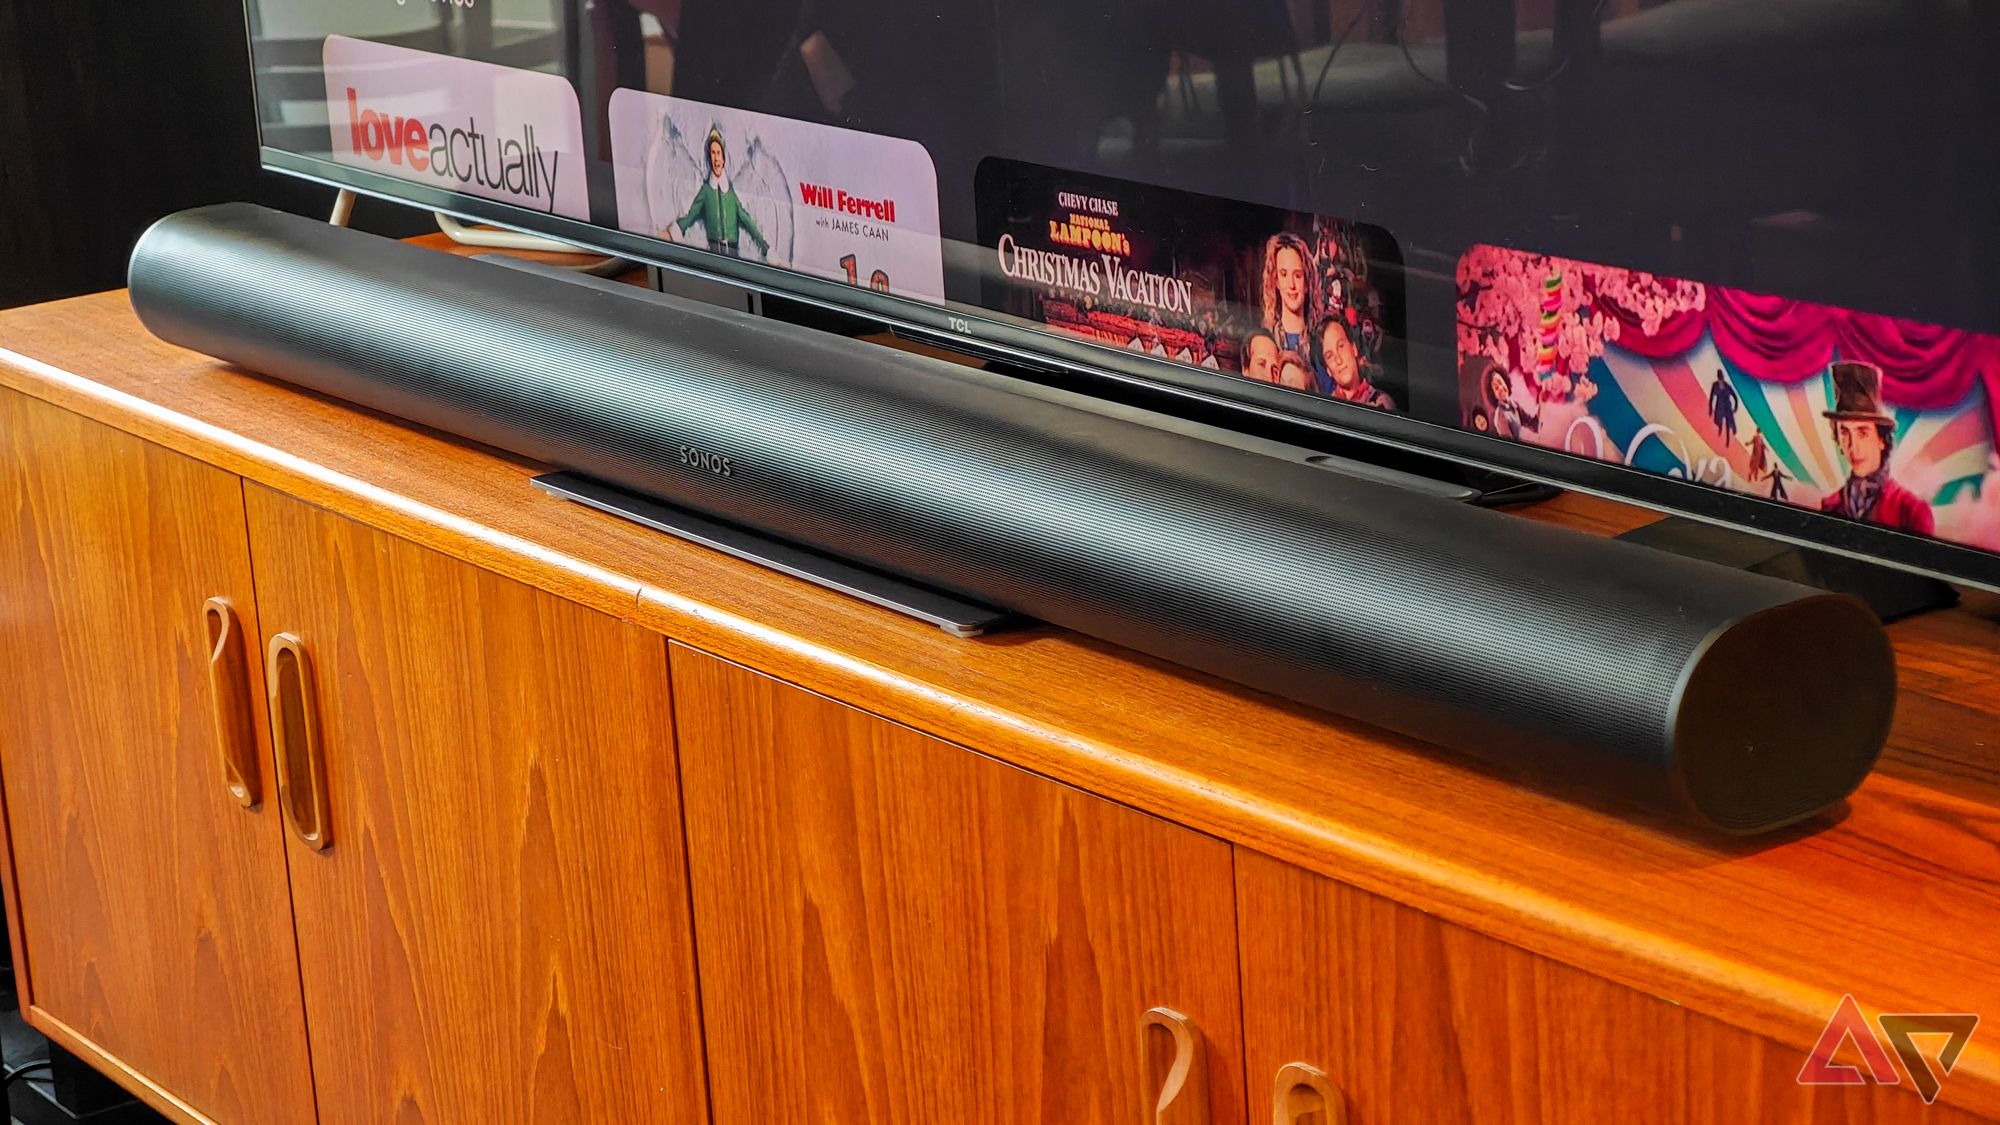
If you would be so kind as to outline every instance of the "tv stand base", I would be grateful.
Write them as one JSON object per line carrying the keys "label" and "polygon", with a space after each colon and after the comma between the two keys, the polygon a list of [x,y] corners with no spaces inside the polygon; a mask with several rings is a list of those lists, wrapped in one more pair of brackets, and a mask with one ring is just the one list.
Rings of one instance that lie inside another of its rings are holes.
{"label": "tv stand base", "polygon": [[931,624],[958,638],[976,637],[1022,620],[1016,615],[844,561],[807,548],[703,516],[682,508],[628,492],[577,473],[558,471],[534,477],[530,483],[548,493],[797,577]]}

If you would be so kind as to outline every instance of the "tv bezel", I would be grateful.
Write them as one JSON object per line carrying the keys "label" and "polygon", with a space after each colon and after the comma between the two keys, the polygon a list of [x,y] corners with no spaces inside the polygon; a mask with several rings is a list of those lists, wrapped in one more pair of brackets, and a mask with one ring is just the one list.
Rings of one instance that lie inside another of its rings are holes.
{"label": "tv bezel", "polygon": [[[1183,403],[1208,415],[1234,415],[1241,425],[1290,431],[1289,439],[1310,446],[1313,434],[1363,441],[1610,499],[1940,579],[2000,592],[2000,554],[1939,539],[1926,538],[1726,489],[1474,432],[1448,424],[1309,396],[1071,337],[957,306],[930,304],[590,223],[437,188],[260,143],[260,163],[268,170],[468,220],[553,238],[586,249],[865,318],[899,335],[969,355],[1091,381],[1116,383]],[[1457,355],[1408,343],[1408,366],[1441,364],[1455,389]]]}

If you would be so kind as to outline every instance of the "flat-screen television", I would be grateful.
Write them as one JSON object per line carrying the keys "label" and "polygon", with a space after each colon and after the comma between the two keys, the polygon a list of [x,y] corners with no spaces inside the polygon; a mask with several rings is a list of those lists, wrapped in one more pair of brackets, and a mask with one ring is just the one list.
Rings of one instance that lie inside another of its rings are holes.
{"label": "flat-screen television", "polygon": [[1093,386],[1169,397],[1250,424],[1310,427],[1621,498],[1975,584],[2000,588],[2000,66],[2000,13],[1991,5],[1875,0],[600,0],[247,0],[264,163],[271,168],[855,313],[907,334]]}

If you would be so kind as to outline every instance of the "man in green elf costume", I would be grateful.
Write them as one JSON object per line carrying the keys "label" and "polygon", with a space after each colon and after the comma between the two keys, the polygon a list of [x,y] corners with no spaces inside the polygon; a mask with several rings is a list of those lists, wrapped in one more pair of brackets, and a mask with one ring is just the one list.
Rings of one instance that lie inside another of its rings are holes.
{"label": "man in green elf costume", "polygon": [[680,234],[685,235],[697,222],[703,226],[709,250],[738,257],[740,236],[747,235],[756,245],[760,255],[768,255],[769,245],[747,210],[741,203],[726,174],[727,152],[720,128],[711,128],[706,141],[709,175],[695,195],[689,209],[676,221]]}

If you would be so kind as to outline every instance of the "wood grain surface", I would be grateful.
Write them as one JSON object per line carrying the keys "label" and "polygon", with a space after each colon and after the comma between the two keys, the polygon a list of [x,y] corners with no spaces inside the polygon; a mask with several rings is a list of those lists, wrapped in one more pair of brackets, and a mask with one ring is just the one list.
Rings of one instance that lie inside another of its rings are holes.
{"label": "wood grain surface", "polygon": [[[1351,1125],[1393,1125],[1417,1120],[1491,1125],[1883,1125],[1908,1122],[1967,1125],[1979,1119],[1961,1111],[1926,1107],[1909,1086],[1805,1087],[1796,1082],[1803,1054],[1737,1028],[1267,857],[1238,849],[1237,900],[1242,940],[1246,1067],[1252,1099],[1250,1121],[1265,1121],[1273,1076],[1289,1062],[1321,1068],[1345,1097]],[[1933,1058],[1940,1044],[1930,1040],[1922,1047]]]}
{"label": "wood grain surface", "polygon": [[711,1082],[717,1122],[1042,1123],[1049,1125],[1150,1125],[1164,1080],[1144,1063],[1146,1012],[1161,1005],[1186,1016],[1205,1041],[1208,1114],[1173,1121],[1243,1122],[1236,953],[1228,845],[1035,777],[707,655],[676,646],[672,655]]}
{"label": "wood grain surface", "polygon": [[[1867,1011],[1983,1011],[1988,1019],[1945,1086],[1944,1099],[2000,1117],[2000,971],[1991,954],[2000,911],[2000,605],[1989,597],[1893,626],[1906,691],[1883,765],[1837,815],[1776,837],[1744,843],[1696,836],[1581,802],[1398,737],[1059,631],[1040,627],[968,643],[806,584],[535,493],[526,483],[538,467],[243,373],[148,337],[117,293],[0,313],[0,346],[38,359],[0,357],[0,380],[331,509],[1000,759],[1266,853],[1799,1048],[1810,1046],[1841,995],[1852,991]],[[1604,532],[1644,520],[1643,512],[1569,496],[1527,514]]]}
{"label": "wood grain surface", "polygon": [[298,942],[322,1125],[648,1122],[690,1125],[707,1121],[664,642],[658,636],[255,486],[246,495],[264,634],[294,633],[311,660],[332,825],[330,848],[318,852],[288,836]]}
{"label": "wood grain surface", "polygon": [[0,391],[0,730],[0,754],[24,956],[17,969],[31,1020],[53,1022],[153,1082],[187,1111],[221,1122],[311,1123],[314,1114],[279,821],[270,805],[247,811],[225,788],[210,690],[203,605],[212,596],[231,599],[245,629],[257,629],[239,478],[11,391]]}
{"label": "wood grain surface", "polygon": [[24,1008],[27,1022],[51,1042],[63,1048],[176,1125],[231,1125],[232,1117],[213,1118],[197,1110],[148,1074],[109,1052],[44,1009],[31,1006]]}

